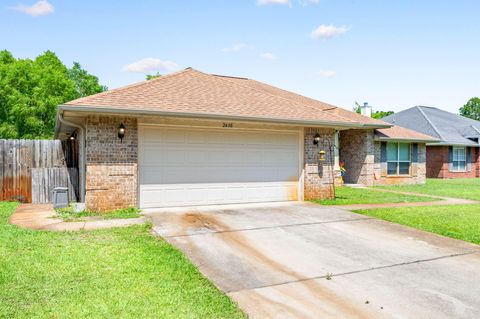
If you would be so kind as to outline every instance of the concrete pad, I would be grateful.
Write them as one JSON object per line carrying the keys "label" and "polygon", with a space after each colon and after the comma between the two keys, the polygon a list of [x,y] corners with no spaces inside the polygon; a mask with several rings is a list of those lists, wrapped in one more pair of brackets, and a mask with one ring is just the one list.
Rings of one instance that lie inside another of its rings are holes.
{"label": "concrete pad", "polygon": [[21,204],[10,218],[9,222],[14,225],[25,228],[38,230],[61,231],[72,231],[87,230],[102,229],[116,227],[126,227],[132,225],[142,224],[146,221],[145,217],[125,219],[112,219],[89,221],[66,222],[58,218],[54,218],[56,215],[52,205],[48,204]]}
{"label": "concrete pad", "polygon": [[38,228],[39,230],[60,231],[79,231],[84,229],[85,222],[61,222],[54,224],[46,225],[40,228]]}
{"label": "concrete pad", "polygon": [[[453,314],[463,313],[465,318],[473,317],[471,310],[480,311],[478,276],[480,267],[479,246],[374,219],[330,207],[295,203],[254,207],[238,205],[236,207],[211,209],[196,208],[183,211],[147,213],[154,223],[154,230],[166,237],[168,241],[179,248],[222,290],[232,296],[247,313],[254,318],[354,317],[412,317],[412,312],[419,318],[429,317],[446,318]],[[333,274],[333,280],[326,280],[327,274]],[[408,306],[414,304],[414,313]]]}
{"label": "concrete pad", "polygon": [[13,224],[23,228],[36,229],[42,229],[48,225],[52,225],[63,222],[63,220],[56,218],[52,218],[56,215],[52,205],[48,204],[21,204],[10,218],[9,222]]}
{"label": "concrete pad", "polygon": [[127,227],[133,225],[144,224],[146,219],[142,217],[140,218],[118,219],[113,219],[93,221],[89,221],[84,223],[84,230],[104,229],[108,228],[117,227]]}

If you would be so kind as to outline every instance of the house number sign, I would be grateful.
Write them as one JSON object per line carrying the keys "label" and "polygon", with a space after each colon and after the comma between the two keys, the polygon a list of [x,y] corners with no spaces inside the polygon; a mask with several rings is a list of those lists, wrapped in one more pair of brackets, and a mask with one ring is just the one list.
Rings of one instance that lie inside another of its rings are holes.
{"label": "house number sign", "polygon": [[222,125],[223,128],[233,128],[233,123],[229,123],[223,122]]}

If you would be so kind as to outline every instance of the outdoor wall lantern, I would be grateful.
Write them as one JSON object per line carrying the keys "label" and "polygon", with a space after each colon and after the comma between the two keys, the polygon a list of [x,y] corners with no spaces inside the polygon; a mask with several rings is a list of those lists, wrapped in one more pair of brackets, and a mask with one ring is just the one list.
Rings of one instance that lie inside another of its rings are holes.
{"label": "outdoor wall lantern", "polygon": [[326,152],[322,150],[320,151],[319,152],[319,161],[323,162],[323,160],[324,162],[326,158],[325,155],[326,157]]}
{"label": "outdoor wall lantern", "polygon": [[119,137],[122,143],[123,141],[123,139],[125,135],[125,130],[126,128],[123,122],[121,122],[118,129],[118,139]]}
{"label": "outdoor wall lantern", "polygon": [[318,132],[317,132],[315,136],[314,135],[313,143],[314,145],[318,145],[320,141],[320,136]]}

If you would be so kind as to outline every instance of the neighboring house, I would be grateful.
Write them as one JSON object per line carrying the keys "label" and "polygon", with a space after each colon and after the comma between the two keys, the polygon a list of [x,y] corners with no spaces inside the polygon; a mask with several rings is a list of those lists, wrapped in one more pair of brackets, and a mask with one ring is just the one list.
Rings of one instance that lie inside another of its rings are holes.
{"label": "neighboring house", "polygon": [[420,132],[437,138],[440,142],[433,144],[427,144],[427,177],[434,178],[474,178],[480,176],[480,154],[479,150],[480,130],[480,122],[475,120],[441,110],[435,107],[417,106],[383,118],[384,121]]}
{"label": "neighboring house", "polygon": [[[433,141],[431,137],[404,129],[399,129],[387,123],[377,120],[249,79],[207,74],[188,68],[180,72],[75,100],[58,107],[56,137],[78,142],[79,152],[80,194],[88,209],[103,210],[137,205],[142,208],[294,200],[306,200],[331,197],[332,181],[340,176],[338,161],[344,162],[347,170],[346,182],[370,185],[386,183],[392,180],[404,183],[424,182],[424,151],[426,142]],[[387,154],[395,148],[398,158]]]}

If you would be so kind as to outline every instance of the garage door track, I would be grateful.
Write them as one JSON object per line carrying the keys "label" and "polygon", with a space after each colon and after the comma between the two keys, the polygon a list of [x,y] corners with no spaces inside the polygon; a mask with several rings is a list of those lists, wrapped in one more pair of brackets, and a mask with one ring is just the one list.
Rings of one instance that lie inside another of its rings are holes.
{"label": "garage door track", "polygon": [[235,300],[250,317],[261,318],[477,318],[480,311],[480,247],[475,245],[355,214],[344,210],[305,203],[280,203],[278,204],[232,205],[187,209],[172,209],[149,211],[145,213],[153,222],[155,232],[180,249],[197,265],[203,274],[209,278],[222,290]]}

